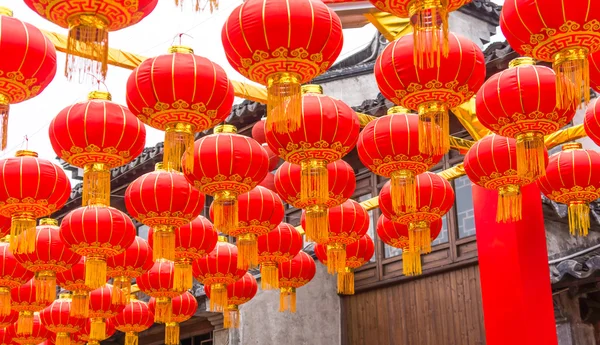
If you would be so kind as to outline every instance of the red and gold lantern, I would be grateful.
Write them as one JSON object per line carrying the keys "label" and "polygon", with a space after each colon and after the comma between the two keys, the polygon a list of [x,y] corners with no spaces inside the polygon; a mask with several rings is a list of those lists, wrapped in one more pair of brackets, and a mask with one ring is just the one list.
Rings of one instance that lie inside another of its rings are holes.
{"label": "red and gold lantern", "polygon": [[266,137],[266,117],[263,117],[263,118],[255,123],[252,128],[252,138],[262,145],[266,143],[267,142]]}
{"label": "red and gold lantern", "polygon": [[129,303],[125,307],[122,312],[114,317],[113,320],[116,329],[125,333],[125,345],[138,345],[138,333],[145,331],[154,324],[154,315],[145,302],[137,300],[132,296]]}
{"label": "red and gold lantern", "polygon": [[48,331],[55,333],[56,336],[55,345],[70,345],[72,337],[84,327],[85,323],[85,319],[77,318],[71,316],[71,301],[69,293],[61,296],[45,309],[40,312],[40,319]]}
{"label": "red and gold lantern", "polygon": [[82,318],[87,318],[89,313],[89,292],[93,290],[93,289],[86,285],[85,281],[86,275],[85,262],[85,258],[81,258],[77,264],[73,265],[71,269],[63,272],[57,273],[56,278],[57,284],[62,288],[71,292],[72,292],[71,316]]}
{"label": "red and gold lantern", "polygon": [[153,264],[152,257],[152,250],[148,242],[137,235],[134,241],[125,251],[118,255],[107,258],[107,275],[113,278],[113,287],[120,290],[120,293],[112,293],[113,304],[117,304],[125,305],[130,294],[131,288],[131,280],[137,278],[152,268]]}
{"label": "red and gold lantern", "polygon": [[[250,301],[256,294],[258,289],[258,285],[253,275],[249,273],[246,273],[237,281],[227,287],[227,292],[228,304],[223,313],[224,319],[223,328],[239,328],[240,319],[239,306]],[[204,291],[209,299],[211,295],[211,290],[209,286],[207,286]]]}
{"label": "red and gold lantern", "polygon": [[91,322],[89,333],[88,332],[90,339],[99,340],[104,340],[107,336],[107,320],[112,318],[121,313],[125,306],[125,304],[117,304],[113,303],[113,294],[121,294],[122,292],[108,284],[100,288],[91,291],[89,295],[89,312],[88,316]]}
{"label": "red and gold lantern", "polygon": [[[5,217],[0,215],[0,240],[1,240],[5,237],[10,234],[10,232],[12,220],[10,217]],[[10,239],[6,238],[7,242]]]}
{"label": "red and gold lantern", "polygon": [[[272,191],[276,193],[277,193],[277,191],[275,185],[275,174],[269,172],[262,181],[259,185]],[[10,226],[7,228],[10,229]]]}
{"label": "red and gold lantern", "polygon": [[17,288],[26,283],[34,277],[34,272],[29,271],[18,262],[10,249],[8,243],[0,241],[0,317],[5,317],[11,315],[11,290]]}
{"label": "red and gold lantern", "polygon": [[13,341],[14,334],[11,332],[12,328],[10,324],[4,327],[0,328],[0,345],[13,345],[17,344],[17,343]]}
{"label": "red and gold lantern", "polygon": [[18,312],[14,310],[10,310],[9,314],[2,316],[0,316],[0,330],[1,330],[14,323],[17,322],[19,314]]}
{"label": "red and gold lantern", "polygon": [[587,107],[584,119],[584,129],[589,138],[597,145],[600,145],[600,104],[597,99],[594,99]]}
{"label": "red and gold lantern", "polygon": [[150,270],[140,276],[136,281],[140,290],[149,296],[156,298],[157,302],[154,312],[154,321],[158,323],[166,323],[171,322],[172,310],[171,301],[183,293],[174,289],[174,262],[165,260],[158,260]]}
{"label": "red and gold lantern", "polygon": [[414,41],[413,34],[408,34],[389,44],[378,58],[375,64],[375,76],[381,93],[388,99],[397,105],[410,109],[418,111],[419,117],[419,151],[431,155],[444,155],[449,149],[449,119],[448,110],[458,106],[467,101],[474,95],[485,80],[485,63],[482,51],[476,44],[461,36],[450,33],[448,37],[448,56],[441,57],[439,63],[434,66],[414,67]]}
{"label": "red and gold lantern", "polygon": [[12,305],[11,306],[12,310],[19,312],[19,315],[17,323],[17,333],[25,335],[31,335],[34,327],[34,314],[42,310],[51,304],[53,302],[38,302],[36,296],[36,292],[34,279],[31,279],[30,281],[18,287],[11,290]]}
{"label": "red and gold lantern", "polygon": [[[84,327],[79,333],[75,334],[76,341],[80,342],[84,345],[86,344],[91,345],[100,345],[100,341],[110,338],[116,332],[115,323],[110,319],[105,320],[106,327],[105,328],[105,339],[94,339],[90,336],[92,327],[93,321],[88,319],[85,323]],[[79,344],[74,344],[73,339],[71,345],[77,345]],[[122,309],[124,308],[126,304],[124,304]]]}
{"label": "red and gold lantern", "polygon": [[[180,345],[180,331],[179,324],[188,320],[194,315],[198,307],[197,299],[188,291],[179,296],[172,299],[172,313],[170,322],[167,322],[165,326],[165,345]],[[149,309],[154,312],[156,305],[156,299],[152,298],[149,302]]]}
{"label": "red and gold lantern", "polygon": [[22,345],[37,345],[44,342],[52,336],[52,334],[45,326],[40,319],[39,312],[34,312],[31,318],[32,331],[28,333],[24,332],[18,330],[17,324],[14,324],[6,328],[6,331],[13,335],[12,341],[16,343]]}
{"label": "red and gold lantern", "polygon": [[282,312],[288,310],[294,314],[296,311],[296,289],[297,289],[309,283],[314,277],[316,273],[316,266],[312,257],[301,250],[292,260],[279,264],[279,271],[280,304],[279,311]]}
{"label": "red and gold lantern", "polygon": [[287,223],[281,223],[273,230],[258,238],[258,260],[260,264],[261,278],[261,288],[264,290],[275,289],[279,289],[279,277],[278,268],[279,264],[286,262],[294,258],[302,248],[303,244],[302,236],[294,227]]}

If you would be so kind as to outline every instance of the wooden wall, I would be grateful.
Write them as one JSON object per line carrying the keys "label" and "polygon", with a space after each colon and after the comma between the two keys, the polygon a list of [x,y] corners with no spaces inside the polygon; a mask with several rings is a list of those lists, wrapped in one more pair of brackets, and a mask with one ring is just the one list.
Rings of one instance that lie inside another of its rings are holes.
{"label": "wooden wall", "polygon": [[485,345],[485,338],[478,265],[473,265],[454,270],[367,291],[342,298],[342,315],[343,345]]}

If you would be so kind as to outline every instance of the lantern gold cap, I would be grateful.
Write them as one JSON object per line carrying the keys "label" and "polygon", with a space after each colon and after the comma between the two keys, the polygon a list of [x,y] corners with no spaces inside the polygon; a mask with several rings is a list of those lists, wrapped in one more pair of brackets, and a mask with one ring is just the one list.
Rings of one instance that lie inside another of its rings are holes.
{"label": "lantern gold cap", "polygon": [[9,17],[13,17],[13,11],[10,9],[6,7],[2,6],[0,6],[0,15],[9,16]]}
{"label": "lantern gold cap", "polygon": [[582,149],[582,144],[578,142],[570,142],[572,143],[567,143],[562,146],[562,151],[568,151],[573,150]]}
{"label": "lantern gold cap", "polygon": [[41,219],[40,220],[40,225],[45,225],[58,226],[58,220],[51,218],[43,218]]}
{"label": "lantern gold cap", "polygon": [[165,171],[163,162],[159,162],[155,164],[155,171]]}
{"label": "lantern gold cap", "polygon": [[401,106],[392,106],[394,107],[390,107],[387,112],[388,115],[397,114],[407,114],[411,112],[406,108]]}
{"label": "lantern gold cap", "polygon": [[227,124],[222,124],[224,125],[219,125],[214,127],[214,133],[237,133],[237,129],[235,126]]}
{"label": "lantern gold cap", "polygon": [[28,150],[20,150],[18,151],[17,151],[15,156],[18,157],[22,157],[26,156],[33,157],[38,157],[38,155],[36,152]]}
{"label": "lantern gold cap", "polygon": [[105,91],[91,91],[88,95],[88,100],[106,100],[111,101],[112,99],[112,97],[110,93]]}
{"label": "lantern gold cap", "polygon": [[67,292],[63,292],[59,294],[59,298],[62,299],[71,299],[71,294]]}
{"label": "lantern gold cap", "polygon": [[319,94],[323,94],[323,89],[321,85],[312,84],[302,85],[301,90],[302,94],[313,93]]}
{"label": "lantern gold cap", "polygon": [[226,236],[219,235],[218,238],[218,242],[228,242],[228,240]]}
{"label": "lantern gold cap", "polygon": [[10,235],[7,235],[1,238],[0,239],[0,243],[9,243],[10,241]]}
{"label": "lantern gold cap", "polygon": [[176,53],[193,54],[194,53],[193,49],[190,47],[178,45],[174,45],[169,48],[169,53],[174,54],[172,53]]}
{"label": "lantern gold cap", "polygon": [[535,61],[533,58],[529,57],[519,57],[514,59],[509,62],[509,68],[513,68],[518,66],[527,65],[535,65]]}

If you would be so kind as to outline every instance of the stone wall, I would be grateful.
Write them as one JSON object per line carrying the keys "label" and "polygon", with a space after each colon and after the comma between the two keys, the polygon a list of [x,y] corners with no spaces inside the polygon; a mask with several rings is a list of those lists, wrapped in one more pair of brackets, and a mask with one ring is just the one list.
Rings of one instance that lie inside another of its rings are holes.
{"label": "stone wall", "polygon": [[581,320],[580,312],[579,299],[578,297],[571,297],[568,292],[564,292],[554,297],[555,315],[557,325],[558,345],[592,345],[596,344],[593,325],[585,323]]}

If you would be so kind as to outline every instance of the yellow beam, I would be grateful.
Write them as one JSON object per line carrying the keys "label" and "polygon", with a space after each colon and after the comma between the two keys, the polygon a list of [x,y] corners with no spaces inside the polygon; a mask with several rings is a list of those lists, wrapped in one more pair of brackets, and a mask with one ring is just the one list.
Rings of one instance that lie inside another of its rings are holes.
{"label": "yellow beam", "polygon": [[561,130],[549,135],[545,136],[544,140],[547,149],[549,150],[555,147],[567,142],[576,140],[587,136],[584,129],[583,124],[578,125]]}
{"label": "yellow beam", "polygon": [[387,40],[391,42],[405,35],[413,32],[412,26],[410,24],[410,19],[406,18],[400,18],[393,15],[389,13],[383,12],[379,12],[375,13],[365,13],[364,15],[378,30]]}

